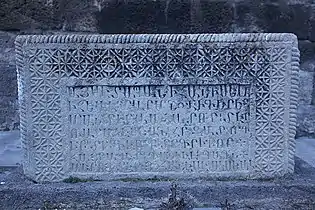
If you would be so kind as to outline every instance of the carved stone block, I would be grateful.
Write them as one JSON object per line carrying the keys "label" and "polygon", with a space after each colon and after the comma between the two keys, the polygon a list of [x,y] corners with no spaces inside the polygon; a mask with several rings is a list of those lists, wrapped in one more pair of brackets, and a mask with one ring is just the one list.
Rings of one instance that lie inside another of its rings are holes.
{"label": "carved stone block", "polygon": [[247,178],[251,179],[282,176],[294,171],[294,140],[296,123],[297,92],[299,61],[299,54],[296,37],[291,34],[211,34],[177,35],[64,35],[42,36],[18,36],[16,40],[19,95],[21,119],[21,136],[24,147],[24,170],[26,175],[39,182],[60,181],[71,176],[83,178],[118,179],[127,177],[148,178],[152,176],[184,179],[189,178]]}

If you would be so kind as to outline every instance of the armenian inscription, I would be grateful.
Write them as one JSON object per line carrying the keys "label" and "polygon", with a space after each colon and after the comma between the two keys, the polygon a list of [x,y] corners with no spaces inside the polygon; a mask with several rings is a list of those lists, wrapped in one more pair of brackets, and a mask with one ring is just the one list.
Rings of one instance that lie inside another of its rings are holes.
{"label": "armenian inscription", "polygon": [[70,129],[68,133],[70,148],[70,170],[74,172],[135,172],[139,171],[150,172],[202,172],[249,171],[251,163],[250,149],[252,134],[250,127],[254,122],[251,103],[251,84],[220,84],[218,85],[167,85],[115,86],[93,86],[67,87],[66,99],[68,104],[68,108],[65,113],[68,118],[66,127]]}
{"label": "armenian inscription", "polygon": [[296,115],[298,86],[299,54],[296,35],[288,34],[162,34],[151,35],[82,35],[18,36],[16,40],[16,49],[20,112],[20,127],[24,156],[23,170],[26,175],[37,182],[60,181],[71,176],[109,180],[129,177],[148,178],[163,176],[176,179],[187,178],[265,178],[282,176],[294,171],[294,140],[296,125]]}

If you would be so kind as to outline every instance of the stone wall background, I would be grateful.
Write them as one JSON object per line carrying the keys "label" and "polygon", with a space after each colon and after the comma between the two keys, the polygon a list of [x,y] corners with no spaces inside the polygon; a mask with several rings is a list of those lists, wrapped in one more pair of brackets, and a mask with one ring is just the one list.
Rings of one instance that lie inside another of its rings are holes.
{"label": "stone wall background", "polygon": [[51,34],[74,33],[225,33],[230,32],[234,33],[245,32],[286,32],[295,33],[299,39],[299,47],[301,52],[300,91],[300,99],[298,119],[298,136],[315,136],[315,0],[310,0],[0,0],[0,130],[11,130],[18,129],[19,121],[18,115],[17,90],[14,55],[14,37],[19,34]]}

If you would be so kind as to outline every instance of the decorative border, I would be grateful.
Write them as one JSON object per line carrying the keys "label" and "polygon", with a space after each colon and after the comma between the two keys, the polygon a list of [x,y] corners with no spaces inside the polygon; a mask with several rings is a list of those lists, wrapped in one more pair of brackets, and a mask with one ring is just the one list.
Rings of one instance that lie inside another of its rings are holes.
{"label": "decorative border", "polygon": [[299,82],[299,74],[300,65],[299,67],[300,57],[300,52],[299,52],[297,39],[296,37],[292,40],[294,40],[291,57],[291,80],[290,101],[290,108],[289,125],[289,129],[288,150],[288,171],[293,174],[295,165],[294,161],[295,155],[295,138],[297,122],[297,116],[296,112],[298,104]]}
{"label": "decorative border", "polygon": [[[24,167],[25,173],[31,177],[34,177],[34,167],[30,160],[32,146],[30,141],[27,140],[27,135],[28,129],[26,99],[23,91],[26,83],[24,69],[27,62],[24,47],[34,44],[49,43],[63,44],[72,43],[95,43],[104,44],[108,43],[117,44],[148,43],[148,44],[179,43],[231,43],[242,42],[246,43],[253,42],[286,42],[292,45],[291,58],[291,68],[288,74],[289,74],[291,83],[289,87],[291,87],[289,92],[290,97],[289,124],[289,134],[288,139],[285,139],[287,146],[288,154],[286,173],[292,173],[294,169],[295,140],[294,140],[296,124],[296,112],[298,100],[298,82],[299,60],[299,53],[296,35],[290,34],[196,34],[190,35],[179,34],[175,35],[165,34],[155,34],[151,35],[147,34],[141,35],[57,35],[43,36],[39,35],[19,36],[17,37],[15,42],[16,46],[16,54],[18,81],[19,97],[21,121],[21,136],[24,149]],[[38,180],[41,181],[54,181],[52,180]],[[266,175],[262,172],[260,173]]]}
{"label": "decorative border", "polygon": [[18,91],[18,100],[19,104],[20,120],[20,132],[23,150],[23,167],[25,174],[27,174],[28,175],[32,173],[28,170],[31,168],[29,158],[30,153],[29,149],[31,145],[29,141],[27,141],[27,124],[26,111],[27,113],[26,104],[24,91],[25,83],[25,71],[23,71],[24,63],[24,57],[23,48],[24,40],[20,38],[20,42],[17,38],[15,42],[16,60],[17,73]]}
{"label": "decorative border", "polygon": [[15,44],[25,44],[48,43],[116,43],[120,44],[131,43],[187,43],[185,42],[193,43],[216,42],[218,43],[223,42],[260,42],[283,41],[288,41],[297,40],[297,37],[293,34],[282,33],[280,34],[271,33],[261,34],[235,34],[232,33],[228,34],[143,34],[135,35],[137,34],[115,35],[25,35],[17,36]]}

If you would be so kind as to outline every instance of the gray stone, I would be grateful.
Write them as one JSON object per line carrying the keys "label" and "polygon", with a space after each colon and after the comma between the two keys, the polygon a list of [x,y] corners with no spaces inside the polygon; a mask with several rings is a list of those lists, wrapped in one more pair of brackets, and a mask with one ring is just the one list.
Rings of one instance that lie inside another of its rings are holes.
{"label": "gray stone", "polygon": [[299,105],[298,109],[297,128],[297,137],[306,136],[315,137],[315,106],[313,105]]}
{"label": "gray stone", "polygon": [[314,154],[315,150],[315,139],[305,137],[301,137],[301,138],[296,139],[296,156],[300,158],[315,168],[315,158]]}
{"label": "gray stone", "polygon": [[0,132],[0,166],[14,166],[18,165],[22,163],[22,152],[19,131],[12,131],[8,132]]}
{"label": "gray stone", "polygon": [[22,154],[23,154],[21,146],[20,133],[19,131],[3,131],[1,132],[0,133],[0,166],[13,166],[20,165],[22,162]]}
{"label": "gray stone", "polygon": [[18,102],[17,89],[17,82],[15,62],[15,57],[14,42],[16,35],[12,33],[2,32],[0,30],[0,100],[0,131],[18,129],[19,127]]}
{"label": "gray stone", "polygon": [[[308,40],[302,40],[300,41],[299,42],[299,48],[301,55],[300,62],[301,60],[301,69],[305,71],[308,71],[315,72],[315,66],[314,62],[315,58],[314,59],[315,51],[315,43]],[[308,63],[313,63],[312,65]]]}
{"label": "gray stone", "polygon": [[255,1],[257,5],[261,4],[262,5],[257,7],[260,9],[256,10],[259,21],[260,19],[261,26],[265,31],[272,32],[276,33],[277,32],[295,33],[300,39],[308,39],[309,35],[310,21],[311,15],[313,11],[311,6],[302,2],[299,4],[293,4],[289,5],[286,1],[277,1],[276,3],[272,2],[264,1]]}
{"label": "gray stone", "polygon": [[315,105],[315,56],[314,58],[315,52],[315,45],[313,42],[307,41],[299,41],[299,48],[301,53],[300,76],[300,94],[302,94],[304,99],[299,103],[300,105],[309,104]]}
{"label": "gray stone", "polygon": [[195,0],[189,0],[185,1],[179,0],[161,0],[157,1],[151,0],[132,0],[126,1],[106,0],[99,4],[99,11],[96,12],[98,31],[102,33],[203,33],[250,32],[260,32],[295,33],[301,40],[312,39],[313,35],[313,19],[314,7],[311,1],[289,1],[285,0],[277,1],[271,1],[259,0],[251,1],[229,0],[213,0],[209,1]]}
{"label": "gray stone", "polygon": [[53,23],[52,12],[52,6],[45,4],[45,0],[34,1],[12,0],[6,0],[4,1],[0,1],[0,14],[1,18],[0,21],[0,29],[2,30],[17,31],[21,30],[26,31],[31,31],[37,29],[48,30]]}
{"label": "gray stone", "polygon": [[315,72],[301,71],[299,71],[299,79],[300,83],[299,94],[299,105],[310,105],[312,101],[313,88],[315,81],[313,81]]}
{"label": "gray stone", "polygon": [[4,131],[13,130],[17,130],[19,127],[18,105],[18,100],[14,97],[15,98],[8,96],[0,96],[1,97],[0,106],[0,130]]}
{"label": "gray stone", "polygon": [[0,1],[0,30],[17,31],[22,31],[28,33],[40,33],[47,30],[78,31],[87,31],[89,32],[97,30],[95,12],[97,11],[97,7],[93,3],[97,1],[91,0],[82,1],[80,0],[39,0],[35,1],[13,0],[6,0],[4,1]]}
{"label": "gray stone", "polygon": [[60,181],[70,176],[99,179],[167,177],[189,179],[194,178],[261,178],[282,176],[294,170],[294,143],[298,86],[299,53],[296,36],[289,34],[214,34],[176,35],[100,35],[20,36],[16,40],[21,120],[21,136],[25,152],[24,172],[29,177],[39,182],[50,181]]}
{"label": "gray stone", "polygon": [[295,33],[300,39],[304,39],[314,40],[314,3],[310,1],[269,1],[261,0],[251,1],[229,0],[213,0],[209,1],[193,0],[127,0],[39,0],[35,1],[13,0],[0,1],[0,30],[21,31],[28,33],[44,33],[48,30],[74,31],[83,32],[118,33],[206,33],[243,32],[286,32]]}
{"label": "gray stone", "polygon": [[231,26],[233,23],[233,9],[231,4],[227,1],[200,1],[162,0],[160,1],[134,0],[132,1],[107,1],[101,5],[101,9],[97,14],[97,24],[100,32],[103,33],[206,33],[221,33],[231,31]]}

